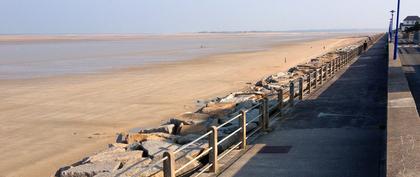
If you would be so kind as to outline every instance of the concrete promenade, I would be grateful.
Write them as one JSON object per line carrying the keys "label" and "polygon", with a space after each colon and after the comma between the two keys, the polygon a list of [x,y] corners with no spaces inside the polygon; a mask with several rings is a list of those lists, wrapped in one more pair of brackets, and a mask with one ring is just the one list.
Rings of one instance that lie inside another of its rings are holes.
{"label": "concrete promenade", "polygon": [[402,67],[408,81],[409,87],[416,102],[417,109],[419,109],[420,107],[420,54],[420,46],[414,47],[411,45],[401,45],[399,49],[399,54]]}
{"label": "concrete promenade", "polygon": [[387,99],[387,57],[386,40],[384,37],[352,64],[319,90],[301,102],[281,120],[273,125],[273,132],[264,135],[251,145],[249,150],[219,176],[226,177],[234,176],[243,177],[267,176],[286,177],[367,177],[384,176],[386,172],[385,166]]}
{"label": "concrete promenade", "polygon": [[[401,55],[403,56],[402,60],[392,60],[391,57],[389,61],[388,84],[388,105],[387,128],[387,176],[394,177],[417,177],[420,173],[420,132],[420,119],[416,108],[416,104],[414,98],[418,99],[419,90],[416,79],[418,75],[415,56],[409,56],[409,50],[404,50]],[[390,44],[390,53],[393,53],[393,45]],[[410,86],[408,81],[411,81]],[[400,63],[403,62],[404,66]]]}

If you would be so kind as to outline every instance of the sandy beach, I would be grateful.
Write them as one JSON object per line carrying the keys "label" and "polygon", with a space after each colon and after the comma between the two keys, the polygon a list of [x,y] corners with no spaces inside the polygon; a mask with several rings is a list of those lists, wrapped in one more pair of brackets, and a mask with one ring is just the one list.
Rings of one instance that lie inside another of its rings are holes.
{"label": "sandy beach", "polygon": [[263,51],[222,54],[191,60],[161,63],[91,74],[78,74],[62,76],[37,78],[0,80],[0,176],[22,177],[51,176],[59,167],[73,163],[85,156],[106,147],[108,143],[113,143],[116,132],[125,131],[134,127],[152,127],[173,116],[186,111],[192,111],[196,109],[195,102],[199,99],[207,99],[225,95],[229,93],[246,87],[248,82],[253,82],[267,75],[282,71],[339,47],[353,43],[362,39],[361,38],[335,38],[303,42],[292,42],[275,46]]}

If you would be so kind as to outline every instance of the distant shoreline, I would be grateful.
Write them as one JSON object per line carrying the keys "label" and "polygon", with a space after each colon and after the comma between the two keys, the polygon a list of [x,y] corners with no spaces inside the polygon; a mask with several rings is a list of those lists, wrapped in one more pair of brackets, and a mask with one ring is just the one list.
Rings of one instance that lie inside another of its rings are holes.
{"label": "distant shoreline", "polygon": [[103,41],[112,40],[133,40],[153,38],[164,37],[189,37],[187,36],[194,37],[212,35],[230,35],[234,36],[249,35],[263,35],[290,34],[305,33],[309,34],[326,33],[336,34],[349,33],[374,33],[385,30],[379,29],[340,29],[336,30],[332,29],[333,30],[301,30],[279,31],[206,31],[178,33],[146,33],[118,34],[111,34],[113,33],[105,34],[63,34],[0,34],[0,43],[7,42],[37,42],[60,41],[68,41],[91,40]]}

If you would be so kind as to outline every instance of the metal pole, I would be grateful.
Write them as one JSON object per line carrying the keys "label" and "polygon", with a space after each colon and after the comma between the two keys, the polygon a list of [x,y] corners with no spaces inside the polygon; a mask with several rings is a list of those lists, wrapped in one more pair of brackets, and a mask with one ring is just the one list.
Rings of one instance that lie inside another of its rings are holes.
{"label": "metal pole", "polygon": [[392,30],[393,24],[393,20],[395,11],[393,10],[389,11],[391,12],[391,16],[390,27],[389,26],[390,30],[389,28],[390,32],[389,30],[390,35],[389,33],[390,39],[391,42],[392,40],[392,38],[393,34],[392,36],[393,28]]}
{"label": "metal pole", "polygon": [[400,7],[400,0],[398,0],[397,10],[396,29],[394,41],[395,45],[394,46],[394,54],[393,59],[395,60],[397,59],[398,45],[398,37],[399,27],[399,23]]}

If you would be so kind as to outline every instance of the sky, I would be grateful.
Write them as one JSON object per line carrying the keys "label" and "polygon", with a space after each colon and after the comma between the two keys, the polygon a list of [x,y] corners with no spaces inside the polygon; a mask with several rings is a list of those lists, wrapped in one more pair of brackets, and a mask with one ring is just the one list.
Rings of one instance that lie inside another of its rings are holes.
{"label": "sky", "polygon": [[[61,34],[122,33],[173,33],[211,31],[282,31],[305,30],[341,29],[387,29],[390,17],[389,10],[396,9],[396,0],[0,0],[0,34]],[[420,15],[420,0],[402,0],[401,19],[408,15]]]}

